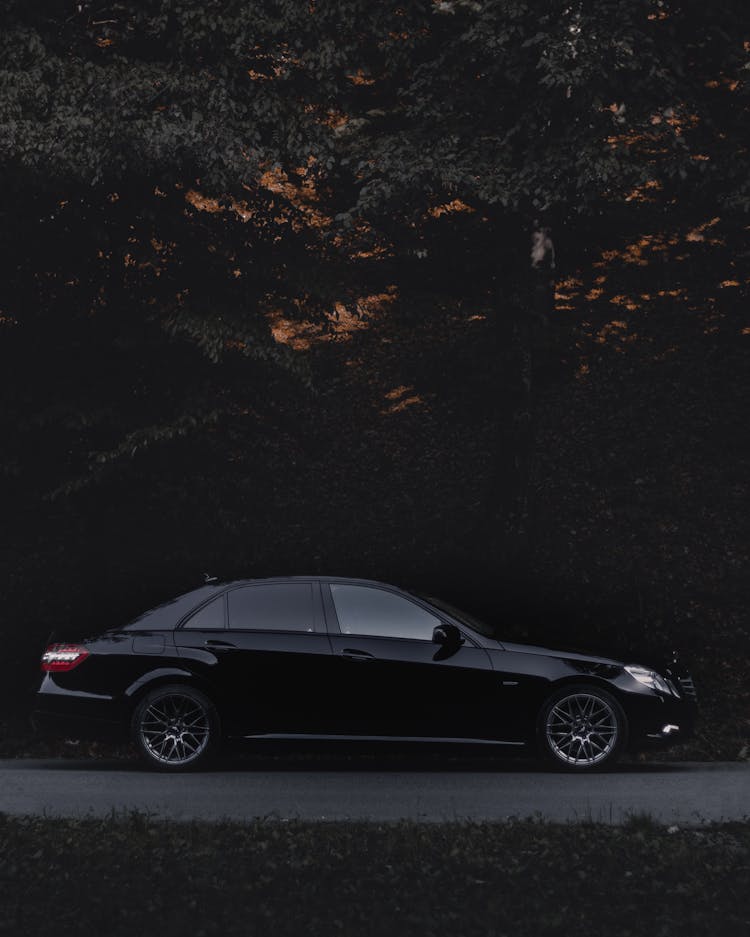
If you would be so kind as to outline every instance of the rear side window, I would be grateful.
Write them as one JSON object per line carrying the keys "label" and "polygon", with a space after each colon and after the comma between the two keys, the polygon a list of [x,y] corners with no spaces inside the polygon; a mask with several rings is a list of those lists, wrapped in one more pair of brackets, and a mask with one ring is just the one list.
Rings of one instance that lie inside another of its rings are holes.
{"label": "rear side window", "polygon": [[224,596],[222,595],[205,605],[189,618],[182,627],[189,629],[201,629],[206,630],[223,629],[225,626],[225,613]]}
{"label": "rear side window", "polygon": [[256,585],[231,590],[228,594],[228,607],[229,627],[235,629],[285,631],[306,631],[313,632],[314,628],[312,583],[286,583],[279,584]]}

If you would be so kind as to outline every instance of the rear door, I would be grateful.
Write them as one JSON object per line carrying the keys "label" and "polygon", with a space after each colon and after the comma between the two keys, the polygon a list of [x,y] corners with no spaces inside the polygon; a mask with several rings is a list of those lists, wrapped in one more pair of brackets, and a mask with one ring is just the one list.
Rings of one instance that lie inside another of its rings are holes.
{"label": "rear door", "polygon": [[257,583],[233,587],[225,593],[226,627],[206,629],[199,618],[192,626],[190,619],[175,635],[179,644],[210,654],[216,661],[212,675],[229,710],[225,718],[231,724],[233,734],[247,735],[269,733],[323,733],[326,714],[320,700],[319,686],[329,678],[332,659],[330,643],[324,628],[319,586],[317,582],[296,580],[289,582]]}
{"label": "rear door", "polygon": [[331,687],[337,694],[336,714],[340,731],[356,735],[435,738],[496,738],[492,707],[497,700],[497,678],[486,650],[476,645],[467,634],[461,647],[449,651],[432,641],[433,629],[442,622],[436,611],[398,591],[373,585],[331,582],[324,590],[335,668]]}

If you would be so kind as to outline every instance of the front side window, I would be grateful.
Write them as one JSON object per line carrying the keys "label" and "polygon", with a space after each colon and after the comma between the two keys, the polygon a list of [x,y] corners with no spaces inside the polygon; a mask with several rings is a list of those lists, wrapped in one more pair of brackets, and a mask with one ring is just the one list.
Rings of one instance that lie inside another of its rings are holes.
{"label": "front side window", "polygon": [[312,583],[285,583],[249,586],[231,590],[228,594],[228,615],[230,628],[249,630],[297,631],[306,631],[313,632],[314,628]]}
{"label": "front side window", "polygon": [[374,587],[331,583],[330,587],[341,631],[345,634],[421,640],[431,641],[434,628],[440,624],[439,619],[416,604],[396,594]]}

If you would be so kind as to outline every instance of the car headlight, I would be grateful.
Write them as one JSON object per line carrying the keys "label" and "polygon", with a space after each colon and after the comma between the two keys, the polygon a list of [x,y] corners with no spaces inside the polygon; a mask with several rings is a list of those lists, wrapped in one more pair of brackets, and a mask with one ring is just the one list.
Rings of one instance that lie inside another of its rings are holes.
{"label": "car headlight", "polygon": [[659,674],[655,671],[638,665],[628,665],[623,669],[641,684],[671,696],[671,690],[666,680]]}

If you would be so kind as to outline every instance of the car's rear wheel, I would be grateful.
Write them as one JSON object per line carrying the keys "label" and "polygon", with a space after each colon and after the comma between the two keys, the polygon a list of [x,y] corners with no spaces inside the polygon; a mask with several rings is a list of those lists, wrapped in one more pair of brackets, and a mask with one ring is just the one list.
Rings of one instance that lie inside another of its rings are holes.
{"label": "car's rear wheel", "polygon": [[537,727],[538,747],[547,762],[565,770],[574,771],[602,770],[615,764],[625,745],[627,737],[627,721],[621,706],[612,695],[597,687],[586,685],[570,685],[559,690],[549,697],[540,711]]}
{"label": "car's rear wheel", "polygon": [[192,770],[205,766],[217,748],[220,730],[218,717],[213,703],[201,692],[191,687],[179,685],[165,685],[147,693],[135,708],[132,721],[132,738],[141,756],[151,768],[172,772]]}

